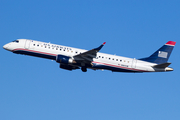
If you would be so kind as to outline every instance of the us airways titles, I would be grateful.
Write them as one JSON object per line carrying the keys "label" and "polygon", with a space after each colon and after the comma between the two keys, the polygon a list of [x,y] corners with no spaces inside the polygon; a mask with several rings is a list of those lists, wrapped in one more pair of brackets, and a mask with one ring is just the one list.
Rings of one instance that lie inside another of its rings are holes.
{"label": "us airways titles", "polygon": [[45,43],[42,44],[42,45],[54,48],[59,48],[65,50],[72,50],[72,48],[59,46],[60,45],[56,45]]}

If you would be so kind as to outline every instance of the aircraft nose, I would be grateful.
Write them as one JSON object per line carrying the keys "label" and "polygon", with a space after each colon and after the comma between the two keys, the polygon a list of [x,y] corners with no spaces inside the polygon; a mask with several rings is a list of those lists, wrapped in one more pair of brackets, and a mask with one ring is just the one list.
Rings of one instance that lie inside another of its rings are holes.
{"label": "aircraft nose", "polygon": [[8,46],[10,45],[6,44],[2,47],[7,50]]}

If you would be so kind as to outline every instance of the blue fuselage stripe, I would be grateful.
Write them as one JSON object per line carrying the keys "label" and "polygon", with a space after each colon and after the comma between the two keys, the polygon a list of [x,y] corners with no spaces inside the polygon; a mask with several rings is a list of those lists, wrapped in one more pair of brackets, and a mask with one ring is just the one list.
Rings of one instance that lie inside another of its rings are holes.
{"label": "blue fuselage stripe", "polygon": [[[93,66],[88,66],[89,68],[104,69],[110,70],[116,72],[144,72],[146,71],[141,71],[135,70],[137,69],[131,70],[129,67],[129,69],[117,67],[109,64],[110,65],[100,64],[93,64]],[[56,60],[56,56],[54,55],[47,54],[36,51],[37,52],[33,51],[24,49],[19,50],[21,49],[17,50],[14,50],[13,53],[28,55],[38,57],[49,59],[54,60]]]}
{"label": "blue fuselage stripe", "polygon": [[13,53],[22,54],[33,56],[38,57],[49,59],[56,60],[56,56],[46,54],[34,52],[22,50],[15,50],[17,51],[13,51]]}

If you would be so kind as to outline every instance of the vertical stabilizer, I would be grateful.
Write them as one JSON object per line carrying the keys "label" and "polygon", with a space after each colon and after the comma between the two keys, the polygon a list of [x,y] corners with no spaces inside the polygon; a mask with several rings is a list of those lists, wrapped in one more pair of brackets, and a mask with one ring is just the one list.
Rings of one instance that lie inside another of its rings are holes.
{"label": "vertical stabilizer", "polygon": [[141,60],[145,61],[159,64],[166,63],[167,63],[168,60],[174,47],[176,43],[177,42],[172,41],[168,41],[168,42],[155,52],[149,57],[140,59]]}

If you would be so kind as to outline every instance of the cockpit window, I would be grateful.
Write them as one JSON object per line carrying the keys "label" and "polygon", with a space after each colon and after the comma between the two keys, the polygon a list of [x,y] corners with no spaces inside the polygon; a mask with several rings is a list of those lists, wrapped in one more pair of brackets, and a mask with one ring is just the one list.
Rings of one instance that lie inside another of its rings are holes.
{"label": "cockpit window", "polygon": [[19,43],[19,40],[13,40],[15,41],[11,41],[14,42]]}

